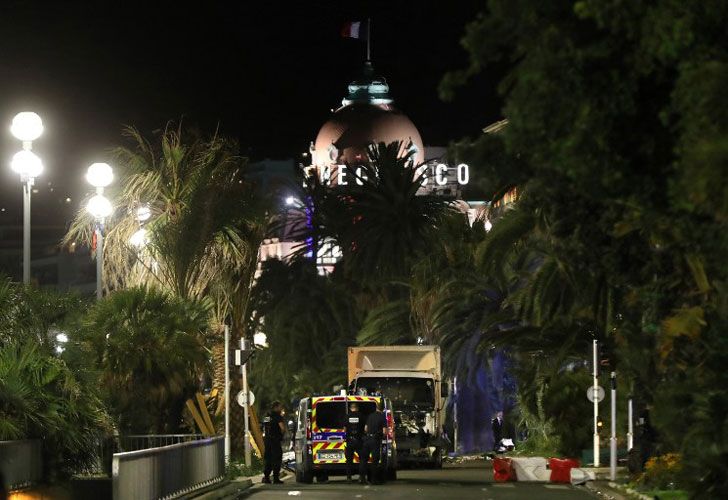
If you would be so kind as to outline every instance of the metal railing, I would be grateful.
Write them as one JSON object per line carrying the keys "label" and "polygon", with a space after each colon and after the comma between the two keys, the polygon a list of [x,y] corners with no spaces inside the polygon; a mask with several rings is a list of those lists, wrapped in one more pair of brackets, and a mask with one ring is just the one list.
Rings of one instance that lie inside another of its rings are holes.
{"label": "metal railing", "polygon": [[81,472],[95,475],[102,474],[110,477],[112,464],[113,454],[117,453],[133,451],[170,445],[202,439],[207,437],[201,434],[151,434],[149,435],[121,435],[111,436],[97,440],[96,447],[96,455],[94,463]]}
{"label": "metal railing", "polygon": [[224,450],[224,437],[218,436],[159,447],[113,454],[112,476],[113,484],[113,499],[118,500],[132,499],[139,500],[151,500],[176,498],[220,481],[224,478],[225,471]]}
{"label": "metal railing", "polygon": [[171,445],[204,439],[206,436],[202,434],[152,434],[150,435],[120,435],[118,438],[118,449],[114,452],[121,452],[134,451]]}
{"label": "metal railing", "polygon": [[6,491],[12,491],[25,488],[33,485],[41,481],[43,473],[42,467],[41,440],[16,440],[14,441],[0,441],[0,481],[2,481],[2,485]]}

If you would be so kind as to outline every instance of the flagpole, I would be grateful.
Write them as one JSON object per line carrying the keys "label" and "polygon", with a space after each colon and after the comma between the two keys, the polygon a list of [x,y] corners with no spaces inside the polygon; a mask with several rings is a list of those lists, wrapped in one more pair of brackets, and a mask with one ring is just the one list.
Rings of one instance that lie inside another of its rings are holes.
{"label": "flagpole", "polygon": [[367,21],[367,61],[371,61],[371,38],[370,33],[371,33],[370,29],[371,25],[371,18],[368,18]]}

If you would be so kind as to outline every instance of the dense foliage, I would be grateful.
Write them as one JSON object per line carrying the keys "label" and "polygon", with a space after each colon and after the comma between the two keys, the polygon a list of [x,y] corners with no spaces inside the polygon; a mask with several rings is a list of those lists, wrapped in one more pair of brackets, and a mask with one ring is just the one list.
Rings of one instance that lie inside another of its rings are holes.
{"label": "dense foliage", "polygon": [[112,431],[112,421],[102,403],[97,383],[82,370],[58,357],[57,348],[61,346],[56,337],[74,325],[80,307],[86,304],[80,298],[13,284],[3,276],[0,280],[0,440],[29,439],[42,439],[45,468],[50,477],[63,477],[92,465],[96,457],[98,440]]}
{"label": "dense foliage", "polygon": [[181,432],[182,417],[185,401],[199,391],[209,373],[209,352],[206,332],[210,312],[199,304],[179,298],[158,290],[141,287],[115,292],[90,308],[67,355],[78,355],[72,351],[78,348],[87,358],[89,369],[97,373],[103,397],[122,434],[165,434]]}
{"label": "dense foliage", "polygon": [[500,141],[512,159],[503,167],[520,169],[520,174],[501,172],[501,179],[521,178],[519,205],[494,226],[492,241],[483,247],[484,265],[507,263],[522,281],[510,302],[520,320],[536,329],[534,338],[543,340],[545,353],[558,354],[548,343],[565,335],[585,346],[593,336],[609,345],[612,361],[634,395],[653,409],[664,451],[681,450],[685,456],[684,479],[698,496],[725,496],[728,489],[728,436],[724,427],[728,411],[724,359],[728,268],[725,264],[728,154],[728,113],[723,90],[728,80],[728,9],[724,2],[667,0],[650,2],[568,1],[547,2],[491,0],[480,16],[467,27],[463,43],[470,56],[470,67],[450,74],[442,83],[445,94],[494,63],[509,65],[501,86],[508,126],[498,134],[475,139],[469,163],[477,165],[479,152],[494,150],[484,142]]}

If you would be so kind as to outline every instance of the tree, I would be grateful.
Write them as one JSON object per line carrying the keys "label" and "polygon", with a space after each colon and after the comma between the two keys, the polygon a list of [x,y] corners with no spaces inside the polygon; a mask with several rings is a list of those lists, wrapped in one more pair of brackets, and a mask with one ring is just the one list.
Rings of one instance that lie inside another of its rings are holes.
{"label": "tree", "polygon": [[200,304],[174,296],[153,288],[140,287],[117,291],[91,308],[76,341],[80,350],[89,356],[91,367],[98,375],[98,382],[103,390],[104,398],[122,433],[153,434],[175,433],[180,431],[185,400],[194,396],[209,368],[206,329],[208,325],[208,309]]}
{"label": "tree", "polygon": [[[209,302],[212,316],[210,327],[215,339],[212,349],[214,363],[213,386],[222,393],[224,382],[224,359],[223,326],[227,317],[232,319],[234,341],[246,334],[249,294],[257,264],[257,253],[267,227],[266,199],[246,175],[247,160],[239,156],[236,143],[216,135],[208,139],[170,127],[159,133],[154,145],[133,128],[125,129],[125,136],[131,140],[132,146],[115,148],[112,155],[118,179],[118,193],[114,198],[116,210],[107,223],[104,247],[106,287],[111,290],[142,285],[161,288],[183,299]],[[82,209],[77,215],[64,240],[89,244],[94,221]],[[142,225],[138,216],[139,209],[148,210],[149,218]]]}
{"label": "tree", "polygon": [[25,439],[41,439],[46,473],[50,479],[67,477],[93,465],[96,459],[100,440],[112,430],[112,421],[100,399],[100,395],[96,382],[77,365],[68,362],[57,354],[56,348],[61,346],[55,336],[70,330],[84,301],[78,297],[11,283],[8,278],[2,277],[0,281],[0,440]]}
{"label": "tree", "polygon": [[392,285],[398,280],[407,279],[414,262],[427,251],[428,247],[435,238],[441,221],[449,209],[447,201],[441,198],[429,195],[423,196],[417,194],[421,187],[422,177],[419,167],[412,164],[413,153],[405,143],[395,142],[388,144],[381,143],[369,147],[369,162],[361,166],[361,175],[354,174],[354,179],[348,185],[328,190],[324,203],[313,200],[313,227],[321,239],[327,237],[332,238],[341,249],[343,256],[340,266],[346,277],[380,291],[383,284]]}
{"label": "tree", "polygon": [[289,404],[295,399],[311,394],[331,391],[334,385],[346,385],[346,348],[355,344],[355,337],[361,323],[362,313],[348,287],[336,281],[336,277],[319,275],[314,262],[309,259],[296,259],[288,263],[277,260],[265,261],[263,271],[254,288],[252,308],[256,311],[256,328],[266,334],[269,346],[255,354],[251,362],[251,381],[261,408],[267,408],[267,404],[277,399]]}
{"label": "tree", "polygon": [[[550,229],[535,241],[541,260],[525,279],[519,306],[523,318],[544,325],[563,318],[573,324],[579,317],[596,324],[619,353],[641,348],[642,356],[621,356],[618,370],[635,378],[634,388],[646,401],[655,401],[664,445],[685,452],[685,479],[696,495],[726,496],[728,476],[722,466],[728,449],[723,438],[707,437],[723,425],[725,413],[706,409],[726,408],[726,397],[718,392],[725,378],[706,367],[705,359],[717,360],[721,325],[725,325],[725,251],[728,235],[723,229],[728,191],[725,187],[728,115],[723,88],[727,80],[728,50],[724,29],[728,11],[723,3],[667,0],[645,3],[578,1],[547,2],[491,0],[480,16],[467,27],[463,43],[471,59],[468,68],[450,74],[442,83],[447,92],[496,61],[509,65],[501,89],[508,126],[501,135],[507,153],[521,160],[528,178],[519,186],[520,204],[540,221],[529,234],[538,236],[539,227]],[[695,421],[696,431],[689,437],[672,424],[689,401],[706,410]],[[687,393],[686,380],[692,384],[691,394],[711,394],[709,404]],[[567,300],[553,303],[554,292],[568,292]],[[519,241],[532,243],[528,232]],[[589,297],[604,297],[589,306]]]}

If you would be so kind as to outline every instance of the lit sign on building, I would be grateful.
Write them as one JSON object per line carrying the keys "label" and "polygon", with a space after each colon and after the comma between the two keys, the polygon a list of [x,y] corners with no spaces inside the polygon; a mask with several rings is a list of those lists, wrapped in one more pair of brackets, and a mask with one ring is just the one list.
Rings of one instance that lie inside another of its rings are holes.
{"label": "lit sign on building", "polygon": [[[450,167],[443,163],[437,163],[430,173],[430,165],[423,165],[417,168],[417,175],[421,177],[421,185],[426,186],[430,180],[430,174],[432,175],[434,183],[441,186],[448,184],[451,175],[456,180],[459,185],[468,185],[470,177],[468,164],[462,163],[454,167]],[[356,167],[352,167],[345,165],[336,165],[332,166],[326,166],[319,168],[319,173],[321,184],[345,186],[351,181],[359,185],[363,185],[363,181],[366,180],[366,174],[361,166]]]}

